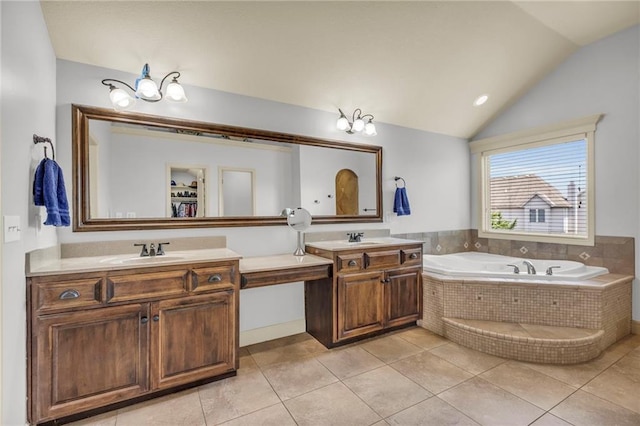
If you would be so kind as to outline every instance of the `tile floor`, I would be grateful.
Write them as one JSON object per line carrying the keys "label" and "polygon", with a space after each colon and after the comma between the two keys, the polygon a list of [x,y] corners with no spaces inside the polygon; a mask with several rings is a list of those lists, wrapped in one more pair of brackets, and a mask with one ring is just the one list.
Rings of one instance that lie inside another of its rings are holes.
{"label": "tile floor", "polygon": [[540,426],[563,425],[640,425],[640,335],[630,336],[612,346],[598,358],[588,363],[569,366],[543,365],[512,361],[488,355],[465,348],[421,328],[416,327],[329,351],[307,333],[241,348],[241,367],[237,376],[77,422],[74,426],[215,425],[377,425],[531,425]]}

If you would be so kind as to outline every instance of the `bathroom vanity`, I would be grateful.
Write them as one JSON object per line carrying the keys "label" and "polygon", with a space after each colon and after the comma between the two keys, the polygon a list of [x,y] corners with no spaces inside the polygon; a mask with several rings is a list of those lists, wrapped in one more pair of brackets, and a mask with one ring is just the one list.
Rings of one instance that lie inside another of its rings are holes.
{"label": "bathroom vanity", "polygon": [[63,259],[46,263],[27,272],[28,362],[28,406],[30,423],[40,423],[131,400],[138,400],[235,374],[238,367],[238,343],[239,255],[225,248],[177,252],[166,257],[142,258],[137,255],[101,256]]}
{"label": "bathroom vanity", "polygon": [[337,241],[320,241],[306,244],[306,252],[318,256],[330,259],[334,262],[334,273],[332,278],[305,281],[305,310],[307,331],[327,347],[333,347],[414,323],[422,316],[422,288],[421,281],[422,259],[422,242],[388,237],[372,239],[364,239],[359,242]]}

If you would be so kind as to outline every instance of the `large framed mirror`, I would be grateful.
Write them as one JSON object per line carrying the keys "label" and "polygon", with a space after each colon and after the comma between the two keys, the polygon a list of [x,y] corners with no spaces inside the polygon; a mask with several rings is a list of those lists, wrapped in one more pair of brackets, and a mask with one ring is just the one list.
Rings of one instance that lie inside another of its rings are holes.
{"label": "large framed mirror", "polygon": [[[382,222],[382,148],[378,146],[332,141],[298,135],[247,128],[76,105],[72,105],[73,149],[73,231],[132,230],[174,228],[286,225],[287,219],[281,215],[282,209],[302,207],[310,211],[314,223]],[[234,208],[240,201],[251,207]]]}

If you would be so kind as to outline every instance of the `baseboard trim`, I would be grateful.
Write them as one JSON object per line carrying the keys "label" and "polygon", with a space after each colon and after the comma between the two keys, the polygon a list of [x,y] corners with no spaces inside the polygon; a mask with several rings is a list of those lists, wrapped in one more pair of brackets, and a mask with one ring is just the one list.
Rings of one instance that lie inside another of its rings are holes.
{"label": "baseboard trim", "polygon": [[250,345],[305,332],[306,330],[306,323],[304,318],[297,320],[276,324],[270,326],[253,329],[240,332],[239,345],[241,347]]}
{"label": "baseboard trim", "polygon": [[631,329],[632,334],[640,335],[640,321],[632,320]]}

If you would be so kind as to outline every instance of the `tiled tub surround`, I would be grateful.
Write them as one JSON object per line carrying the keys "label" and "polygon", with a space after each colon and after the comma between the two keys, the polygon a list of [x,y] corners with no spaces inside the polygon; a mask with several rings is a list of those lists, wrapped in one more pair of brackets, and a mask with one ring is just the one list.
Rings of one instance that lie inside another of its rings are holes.
{"label": "tiled tub surround", "polygon": [[459,344],[494,355],[530,362],[569,364],[583,362],[597,357],[601,351],[631,332],[631,276],[609,274],[578,282],[560,282],[546,283],[492,278],[484,279],[453,277],[432,273],[423,273],[424,297],[424,312],[422,326]]}

